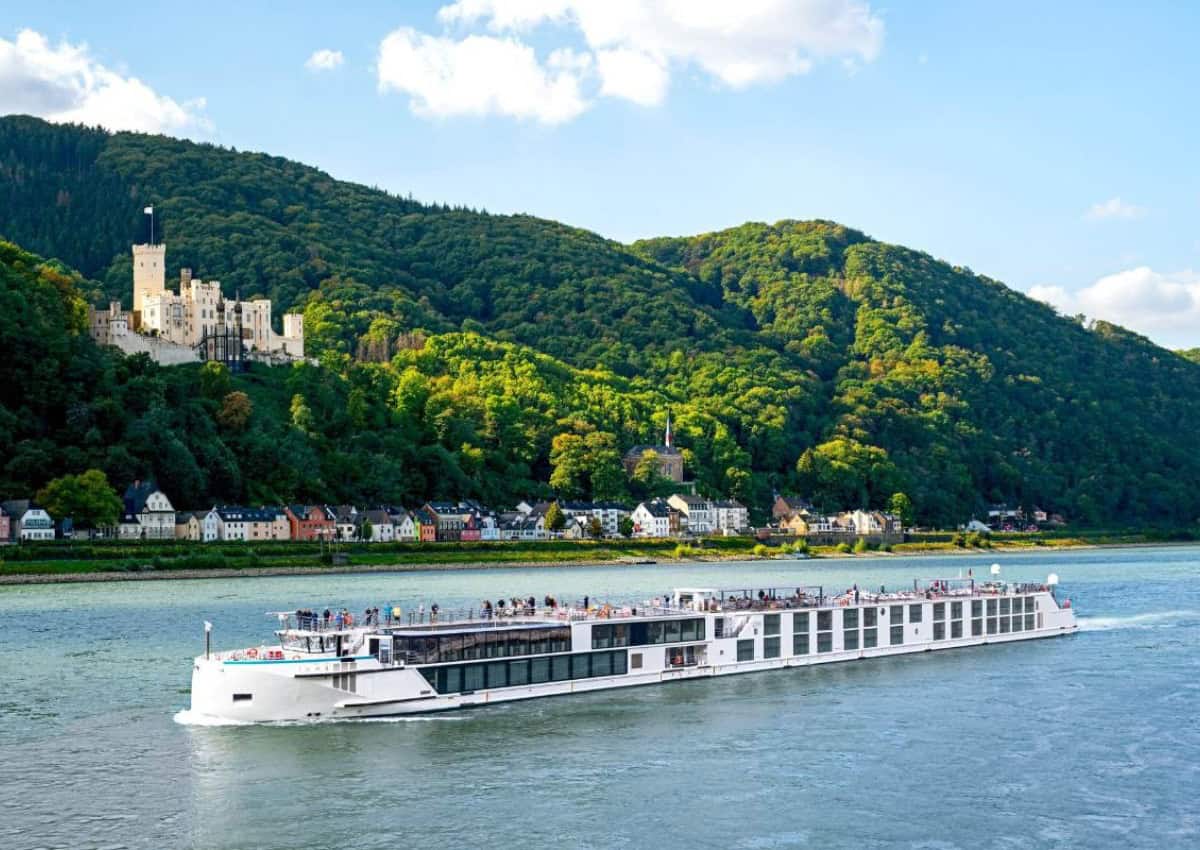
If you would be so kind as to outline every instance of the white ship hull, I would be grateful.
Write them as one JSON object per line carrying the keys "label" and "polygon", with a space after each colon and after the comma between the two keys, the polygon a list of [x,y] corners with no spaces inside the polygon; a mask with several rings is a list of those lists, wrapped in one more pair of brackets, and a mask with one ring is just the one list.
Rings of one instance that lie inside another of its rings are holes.
{"label": "white ship hull", "polygon": [[[446,711],[503,702],[669,682],[1057,637],[1073,633],[1077,627],[1072,609],[1060,607],[1046,590],[1012,596],[992,595],[875,602],[799,609],[705,612],[678,610],[639,616],[590,617],[576,622],[518,617],[486,625],[492,634],[528,634],[544,628],[570,629],[570,651],[502,657],[437,659],[434,663],[414,663],[377,646],[393,640],[387,629],[360,630],[358,654],[312,656],[289,652],[282,646],[238,653],[194,659],[191,713],[227,721],[254,722],[366,718]],[[652,644],[614,646],[607,630],[617,626],[626,639],[673,621],[692,623],[693,640],[663,640]],[[979,602],[982,616],[972,617],[972,602]],[[442,625],[442,641],[455,640]],[[900,608],[899,624],[891,615]]]}

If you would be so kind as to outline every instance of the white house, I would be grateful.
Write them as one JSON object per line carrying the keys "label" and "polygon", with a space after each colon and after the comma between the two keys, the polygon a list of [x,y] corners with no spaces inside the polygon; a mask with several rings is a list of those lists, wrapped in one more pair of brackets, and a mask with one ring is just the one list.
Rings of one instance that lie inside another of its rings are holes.
{"label": "white house", "polygon": [[415,541],[419,539],[419,531],[411,513],[405,509],[393,510],[390,515],[393,525],[393,539],[397,541]]}
{"label": "white house", "polygon": [[216,508],[218,519],[218,539],[231,542],[238,541],[246,541],[248,537],[249,515],[250,511],[245,508],[233,506]]}
{"label": "white house", "polygon": [[727,536],[742,533],[749,529],[749,521],[748,508],[736,499],[714,501],[711,507],[713,527],[716,532]]}
{"label": "white house", "polygon": [[391,542],[395,540],[395,528],[392,518],[384,509],[365,511],[365,520],[370,526],[368,542],[378,543]]}
{"label": "white house", "polygon": [[54,521],[46,511],[27,500],[14,500],[3,503],[3,511],[9,515],[10,529],[9,533],[12,539],[20,541],[38,541],[53,540],[55,536]]}
{"label": "white house", "polygon": [[[136,480],[126,489],[123,500],[125,512],[136,517],[139,528],[135,536],[139,539],[152,540],[170,540],[175,538],[175,511],[168,497],[151,482]],[[120,536],[126,537],[123,529]]]}
{"label": "white house", "polygon": [[343,504],[335,509],[336,519],[337,539],[344,541],[357,540],[360,522],[358,510],[353,506]]}
{"label": "white house", "polygon": [[201,517],[201,540],[206,543],[215,541],[220,539],[221,531],[221,519],[218,511],[215,507]]}
{"label": "white house", "polygon": [[489,511],[481,514],[479,518],[480,540],[487,541],[494,541],[500,539],[500,530],[496,515]]}
{"label": "white house", "polygon": [[122,540],[138,540],[143,539],[142,534],[143,530],[138,515],[126,511],[121,517],[118,524],[118,537]]}
{"label": "white house", "polygon": [[634,525],[633,537],[670,537],[670,508],[667,502],[661,499],[654,499],[639,504],[630,515]]}
{"label": "white house", "polygon": [[675,493],[668,500],[668,504],[681,513],[686,519],[688,531],[695,535],[710,534],[715,530],[715,526],[712,503],[707,499],[693,494]]}
{"label": "white house", "polygon": [[559,506],[568,518],[581,518],[585,520],[585,527],[589,526],[592,518],[598,519],[601,524],[603,536],[610,537],[619,537],[619,523],[621,518],[630,515],[629,509],[620,503],[609,501],[593,502],[571,501],[561,501]]}

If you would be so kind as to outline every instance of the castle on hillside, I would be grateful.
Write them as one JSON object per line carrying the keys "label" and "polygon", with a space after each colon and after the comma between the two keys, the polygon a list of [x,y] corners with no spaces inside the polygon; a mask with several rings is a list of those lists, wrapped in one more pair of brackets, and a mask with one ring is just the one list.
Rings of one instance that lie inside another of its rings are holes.
{"label": "castle on hillside", "polygon": [[133,244],[133,310],[124,312],[119,302],[111,302],[107,309],[99,310],[89,307],[89,331],[99,344],[113,345],[129,353],[144,351],[160,362],[169,364],[201,360],[219,360],[236,363],[244,359],[269,360],[296,360],[304,356],[303,317],[299,314],[284,314],[283,335],[276,334],[272,328],[271,303],[268,299],[228,300],[223,297],[219,282],[193,279],[190,268],[181,269],[179,292],[168,291],[165,284],[165,244]]}

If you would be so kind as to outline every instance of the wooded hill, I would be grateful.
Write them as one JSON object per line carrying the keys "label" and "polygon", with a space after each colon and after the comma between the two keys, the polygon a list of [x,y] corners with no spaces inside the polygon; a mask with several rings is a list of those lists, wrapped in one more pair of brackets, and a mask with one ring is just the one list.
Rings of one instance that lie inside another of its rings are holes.
{"label": "wooded hill", "polygon": [[[1200,366],[1123,329],[1099,321],[1088,328],[989,279],[827,221],[751,224],[703,236],[649,240],[626,246],[556,222],[428,205],[349,183],[287,160],[154,136],[100,131],[11,116],[0,120],[0,236],[82,272],[70,286],[87,298],[130,297],[130,242],[144,239],[141,207],[154,204],[172,277],[182,265],[235,291],[304,312],[308,351],[321,357],[325,369],[262,370],[230,383],[194,368],[163,369],[76,347],[61,372],[63,410],[35,409],[21,395],[0,396],[16,430],[0,441],[0,490],[35,487],[51,476],[97,464],[115,481],[152,473],[181,505],[241,499],[408,501],[430,496],[477,496],[499,504],[555,490],[569,496],[635,496],[658,483],[623,480],[618,457],[631,444],[657,441],[669,406],[678,442],[702,491],[736,494],[761,512],[775,489],[810,494],[830,507],[883,506],[895,491],[907,493],[925,523],[956,524],[993,501],[1036,505],[1090,524],[1181,523],[1200,517],[1200,467],[1192,424],[1200,413]],[[72,359],[95,363],[113,382],[102,396],[70,377]],[[14,267],[38,262],[10,248],[7,274],[17,289],[29,283]],[[224,409],[232,392],[246,392],[253,412]],[[8,357],[5,370],[28,369],[31,362]]]}

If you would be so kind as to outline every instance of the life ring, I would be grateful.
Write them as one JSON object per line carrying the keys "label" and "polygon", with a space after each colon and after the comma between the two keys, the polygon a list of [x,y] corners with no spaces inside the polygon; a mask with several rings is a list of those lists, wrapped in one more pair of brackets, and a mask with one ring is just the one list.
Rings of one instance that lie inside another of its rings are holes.
{"label": "life ring", "polygon": [[253,659],[258,658],[258,650],[255,648],[251,648],[246,651],[247,657]]}

